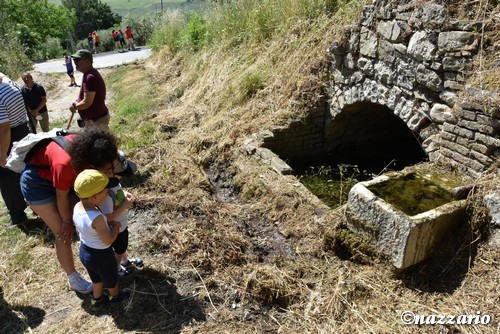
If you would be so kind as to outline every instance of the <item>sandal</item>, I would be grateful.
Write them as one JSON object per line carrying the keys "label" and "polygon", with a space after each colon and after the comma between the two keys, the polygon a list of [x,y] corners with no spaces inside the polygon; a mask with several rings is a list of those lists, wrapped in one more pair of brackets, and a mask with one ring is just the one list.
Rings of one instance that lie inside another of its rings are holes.
{"label": "sandal", "polygon": [[138,267],[142,267],[144,263],[142,259],[140,258],[129,258],[119,263],[125,268]]}
{"label": "sandal", "polygon": [[119,267],[117,274],[118,272],[118,277],[125,277],[133,273],[135,269],[135,267],[129,267],[127,268],[122,265],[120,265],[120,269]]}

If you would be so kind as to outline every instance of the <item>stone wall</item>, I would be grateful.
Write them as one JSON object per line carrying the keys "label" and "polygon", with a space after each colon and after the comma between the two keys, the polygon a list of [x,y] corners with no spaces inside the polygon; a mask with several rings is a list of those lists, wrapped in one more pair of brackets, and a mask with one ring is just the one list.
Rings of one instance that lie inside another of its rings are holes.
{"label": "stone wall", "polygon": [[408,128],[419,134],[423,141],[422,145],[428,154],[431,161],[440,161],[454,165],[473,176],[478,177],[500,156],[500,114],[497,92],[486,92],[467,86],[467,78],[472,68],[471,63],[480,51],[482,30],[486,23],[458,20],[448,17],[445,6],[431,2],[412,2],[406,5],[398,5],[388,1],[375,1],[374,5],[365,7],[359,24],[348,28],[345,42],[333,43],[327,51],[331,61],[330,80],[327,86],[332,121],[349,106],[361,102],[369,102],[386,106],[407,124]]}

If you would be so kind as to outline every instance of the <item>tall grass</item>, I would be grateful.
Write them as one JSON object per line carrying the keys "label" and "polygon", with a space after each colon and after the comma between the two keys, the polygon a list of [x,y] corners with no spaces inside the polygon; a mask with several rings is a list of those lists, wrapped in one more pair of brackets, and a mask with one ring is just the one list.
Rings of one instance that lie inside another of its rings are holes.
{"label": "tall grass", "polygon": [[213,6],[202,14],[191,12],[167,11],[153,35],[152,46],[155,51],[167,46],[174,54],[183,48],[195,52],[206,46],[223,41],[229,41],[231,45],[236,46],[246,42],[264,42],[269,40],[274,36],[286,33],[293,29],[298,35],[314,26],[314,21],[325,15],[330,15],[339,8],[343,1],[333,0],[264,0],[260,1],[246,0],[239,0]]}

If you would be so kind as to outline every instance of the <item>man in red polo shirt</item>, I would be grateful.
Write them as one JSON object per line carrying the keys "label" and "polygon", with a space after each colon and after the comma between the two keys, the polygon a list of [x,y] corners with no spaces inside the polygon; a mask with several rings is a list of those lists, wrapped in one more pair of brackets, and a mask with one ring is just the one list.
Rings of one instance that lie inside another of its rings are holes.
{"label": "man in red polo shirt", "polygon": [[110,118],[108,109],[105,104],[106,91],[106,87],[103,79],[97,70],[93,66],[93,57],[91,52],[85,49],[81,49],[71,56],[75,64],[77,70],[83,73],[83,77],[78,98],[72,102],[69,109],[73,113],[78,111],[82,121],[78,123],[82,127],[91,124],[102,126],[108,128]]}

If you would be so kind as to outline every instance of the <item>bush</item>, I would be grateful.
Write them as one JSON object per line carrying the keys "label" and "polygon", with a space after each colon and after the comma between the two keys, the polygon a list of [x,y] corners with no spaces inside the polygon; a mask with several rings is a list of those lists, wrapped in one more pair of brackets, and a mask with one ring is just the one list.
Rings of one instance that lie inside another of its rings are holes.
{"label": "bush", "polygon": [[46,43],[40,45],[37,49],[34,54],[34,58],[38,60],[42,60],[60,58],[62,54],[64,51],[61,45],[61,43],[60,39],[56,38],[49,38],[46,42]]}
{"label": "bush", "polygon": [[136,45],[146,45],[150,43],[153,33],[155,25],[156,26],[158,19],[157,17],[143,17],[139,18],[130,16],[126,16],[122,21],[122,27],[131,26],[134,36],[134,41]]}
{"label": "bush", "polygon": [[11,35],[9,35],[0,37],[0,43],[2,46],[0,49],[0,71],[8,76],[13,79],[18,78],[22,72],[27,71],[32,69],[32,63],[26,54],[26,48],[22,46],[20,42],[16,37]]}
{"label": "bush", "polygon": [[186,24],[182,29],[179,34],[179,38],[177,42],[181,48],[190,49],[196,52],[200,50],[209,40],[209,34],[206,21],[201,15],[197,13],[190,14],[190,16]]}
{"label": "bush", "polygon": [[170,10],[165,12],[163,16],[159,18],[160,22],[155,28],[152,35],[151,42],[151,46],[154,51],[157,51],[164,47],[168,47],[172,53],[176,53],[179,49],[179,45],[178,40],[180,33],[187,21],[183,13],[178,10]]}

